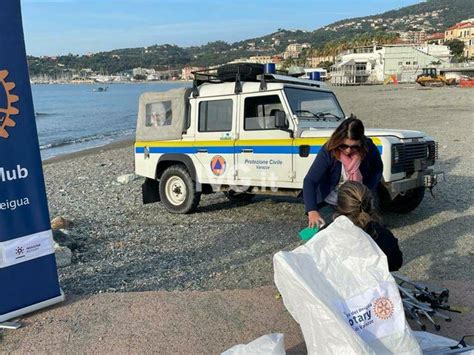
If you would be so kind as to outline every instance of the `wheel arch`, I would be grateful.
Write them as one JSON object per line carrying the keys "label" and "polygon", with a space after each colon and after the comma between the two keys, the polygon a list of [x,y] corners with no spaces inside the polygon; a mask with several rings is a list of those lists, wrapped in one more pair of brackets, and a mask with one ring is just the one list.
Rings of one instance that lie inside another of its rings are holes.
{"label": "wheel arch", "polygon": [[180,164],[185,166],[193,180],[196,181],[197,179],[196,169],[195,168],[192,159],[188,155],[182,154],[163,154],[159,159],[157,165],[155,173],[155,179],[159,180],[166,169],[171,166],[176,164]]}

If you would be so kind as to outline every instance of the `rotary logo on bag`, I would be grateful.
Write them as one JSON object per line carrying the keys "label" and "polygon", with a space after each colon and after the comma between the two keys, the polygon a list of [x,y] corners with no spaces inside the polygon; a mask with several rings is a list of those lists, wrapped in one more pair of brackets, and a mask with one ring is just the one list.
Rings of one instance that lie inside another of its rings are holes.
{"label": "rotary logo on bag", "polygon": [[394,310],[394,306],[391,300],[385,297],[381,297],[377,299],[376,299],[373,306],[374,312],[374,313],[379,319],[386,320],[390,318],[393,314]]}
{"label": "rotary logo on bag", "polygon": [[15,87],[15,83],[6,81],[6,79],[9,73],[7,70],[0,70],[0,138],[8,138],[9,134],[6,127],[13,127],[17,124],[15,122],[11,117],[12,115],[16,115],[19,113],[19,109],[13,106],[13,103],[17,102],[20,98],[16,95],[10,93]]}

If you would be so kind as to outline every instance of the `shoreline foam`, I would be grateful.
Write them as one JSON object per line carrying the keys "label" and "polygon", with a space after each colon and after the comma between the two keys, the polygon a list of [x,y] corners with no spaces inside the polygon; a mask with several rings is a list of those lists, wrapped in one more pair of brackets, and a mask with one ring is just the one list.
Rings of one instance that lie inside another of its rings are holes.
{"label": "shoreline foam", "polygon": [[85,149],[73,152],[61,154],[53,157],[49,157],[43,160],[43,165],[47,165],[63,161],[70,160],[107,151],[133,146],[134,142],[134,138],[124,138],[99,146]]}

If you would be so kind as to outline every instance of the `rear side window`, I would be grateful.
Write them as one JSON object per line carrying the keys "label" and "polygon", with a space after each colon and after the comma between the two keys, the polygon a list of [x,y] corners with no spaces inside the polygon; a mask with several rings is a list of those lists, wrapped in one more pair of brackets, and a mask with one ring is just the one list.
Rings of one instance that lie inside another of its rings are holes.
{"label": "rear side window", "polygon": [[146,105],[146,110],[145,123],[146,127],[153,127],[166,126],[171,125],[172,121],[172,105],[171,101],[164,101],[160,102],[152,103]]}
{"label": "rear side window", "polygon": [[275,113],[284,110],[278,95],[270,95],[268,96],[264,96],[250,97],[245,99],[245,107],[244,130],[272,130],[276,129],[275,124]]}
{"label": "rear side window", "polygon": [[232,109],[233,103],[231,99],[227,99],[223,100],[219,100],[207,101],[200,102],[199,107],[199,126],[198,128],[199,132],[208,132],[231,131],[232,127]]}

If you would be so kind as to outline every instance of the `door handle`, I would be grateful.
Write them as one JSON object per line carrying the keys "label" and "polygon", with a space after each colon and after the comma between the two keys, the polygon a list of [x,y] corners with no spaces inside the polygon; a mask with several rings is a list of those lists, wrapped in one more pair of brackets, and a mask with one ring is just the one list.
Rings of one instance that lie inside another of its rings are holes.
{"label": "door handle", "polygon": [[209,151],[206,149],[197,149],[197,152],[200,153],[206,153]]}
{"label": "door handle", "polygon": [[253,149],[241,149],[241,153],[253,153]]}

